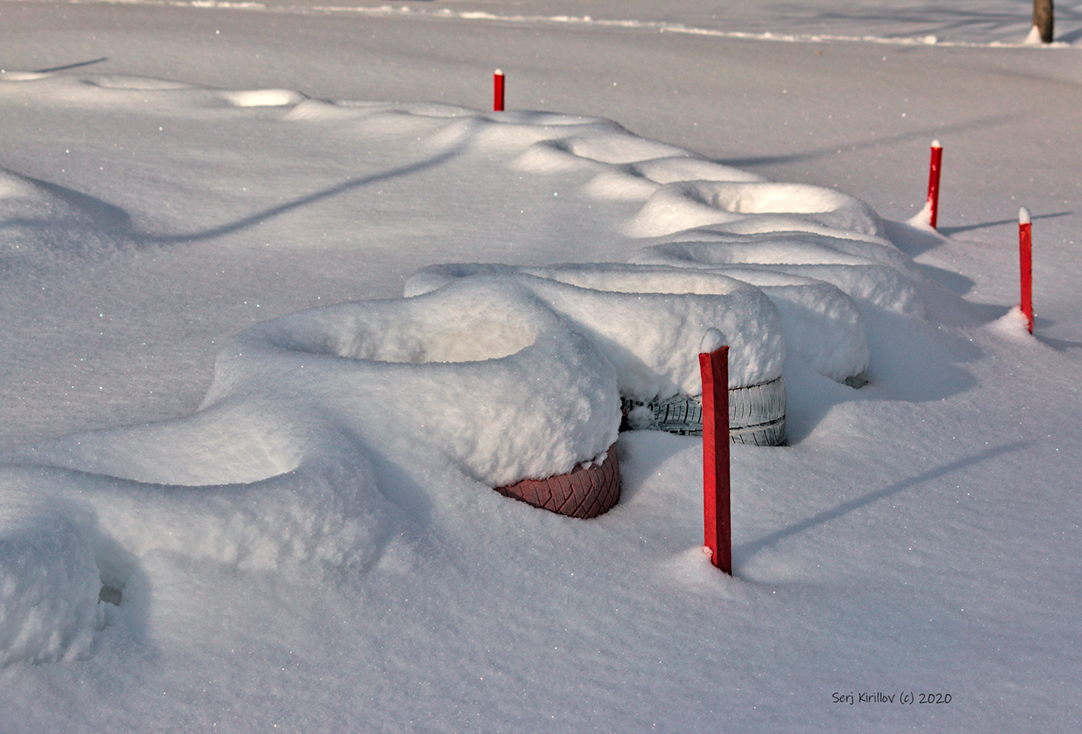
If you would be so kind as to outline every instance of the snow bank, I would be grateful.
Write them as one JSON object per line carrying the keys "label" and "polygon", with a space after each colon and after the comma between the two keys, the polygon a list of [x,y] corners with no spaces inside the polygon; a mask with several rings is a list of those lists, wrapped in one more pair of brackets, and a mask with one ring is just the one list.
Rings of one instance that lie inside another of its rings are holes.
{"label": "snow bank", "polygon": [[[294,314],[244,330],[221,351],[204,405],[194,415],[177,420],[77,434],[26,448],[11,457],[24,465],[0,469],[0,491],[5,495],[0,546],[0,663],[60,661],[86,655],[107,618],[105,598],[146,616],[153,605],[142,578],[145,565],[162,556],[239,572],[269,573],[280,579],[318,581],[373,569],[405,526],[425,524],[438,488],[403,482],[400,466],[424,466],[447,477],[463,476],[492,487],[569,472],[577,465],[602,457],[615,441],[621,414],[614,369],[591,341],[526,288],[504,279],[456,284],[416,298],[352,303]],[[25,508],[11,499],[18,492],[26,496]]]}
{"label": "snow bank", "polygon": [[815,279],[776,271],[745,268],[727,268],[714,271],[757,287],[771,300],[778,309],[785,339],[787,354],[806,363],[817,372],[836,381],[859,386],[868,367],[870,356],[864,320],[855,301],[839,288],[823,279]]}

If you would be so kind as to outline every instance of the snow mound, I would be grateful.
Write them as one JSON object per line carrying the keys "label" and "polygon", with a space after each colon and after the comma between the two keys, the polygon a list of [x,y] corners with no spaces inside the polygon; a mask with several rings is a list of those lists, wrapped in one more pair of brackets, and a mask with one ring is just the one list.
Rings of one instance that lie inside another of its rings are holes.
{"label": "snow mound", "polygon": [[656,192],[661,185],[682,181],[698,180],[707,181],[763,182],[763,177],[703,159],[685,156],[670,156],[653,159],[648,159],[620,165],[610,165],[596,175],[583,189],[584,193],[597,199],[644,201]]}
{"label": "snow mound", "polygon": [[[677,392],[695,396],[701,389],[695,337],[709,331],[717,332],[730,347],[730,388],[766,383],[780,375],[779,365],[789,353],[837,382],[858,380],[868,367],[869,355],[863,319],[855,302],[838,288],[822,280],[751,268],[695,269],[661,265],[571,264],[552,266],[512,266],[469,264],[449,264],[424,268],[407,280],[406,295],[431,291],[457,279],[488,275],[517,277],[586,330],[616,366],[622,395],[637,400],[666,399]],[[778,319],[763,316],[764,300],[748,295],[750,286],[764,295],[776,307]],[[533,282],[536,277],[574,287],[569,289]],[[715,298],[714,307],[727,313],[708,312],[702,304]],[[778,348],[778,334],[784,339],[784,349]]]}
{"label": "snow mound", "polygon": [[0,509],[4,532],[0,536],[0,668],[19,662],[40,663],[77,659],[90,653],[95,630],[103,624],[104,616],[99,604],[100,578],[90,539],[84,528],[57,512],[49,512],[15,501],[9,487],[5,503]]}
{"label": "snow mound", "polygon": [[126,227],[127,219],[123,212],[97,199],[59,186],[0,168],[0,220],[3,224],[4,236],[0,240],[0,263],[24,262],[37,264],[58,255],[113,249],[109,235]]}
{"label": "snow mound", "polygon": [[861,384],[870,360],[864,319],[855,301],[838,287],[824,280],[775,271],[746,268],[729,268],[710,271],[745,282],[760,289],[778,309],[785,339],[787,354],[806,363],[817,372],[836,381],[856,385]]}
{"label": "snow mound", "polygon": [[350,303],[298,313],[252,326],[231,340],[217,356],[213,381],[199,411],[190,417],[155,424],[89,432],[35,446],[25,454],[32,460],[139,482],[179,486],[246,485],[299,470],[347,439],[379,455],[409,456],[418,453],[455,466],[480,483],[493,486],[563,473],[604,453],[615,440],[621,412],[614,371],[602,351],[528,289],[512,282],[467,282],[418,298]]}
{"label": "snow mound", "polygon": [[729,386],[741,387],[768,382],[780,376],[785,356],[784,343],[776,309],[760,290],[726,276],[667,268],[652,268],[615,264],[569,265],[546,267],[519,267],[477,264],[440,265],[423,269],[406,281],[405,296],[437,292],[448,286],[471,289],[494,278],[521,285],[582,331],[615,368],[620,393],[627,398],[646,401],[678,394],[695,395],[702,392],[698,360],[699,346],[707,328],[721,332],[730,344]]}
{"label": "snow mound", "polygon": [[[294,314],[245,329],[220,352],[210,389],[199,412],[182,419],[73,435],[26,448],[13,457],[22,464],[0,470],[0,487],[6,495],[24,492],[33,511],[26,517],[3,517],[0,538],[0,663],[57,661],[85,655],[103,623],[101,595],[146,608],[151,601],[138,582],[146,564],[167,557],[243,572],[319,582],[375,568],[405,527],[425,525],[432,506],[450,501],[402,478],[402,467],[417,467],[498,487],[527,478],[563,474],[586,462],[600,461],[615,441],[621,415],[614,369],[593,343],[528,289],[504,279],[455,284],[417,298],[351,303]],[[59,515],[49,503],[68,503],[75,509]]]}
{"label": "snow mound", "polygon": [[305,100],[305,96],[292,90],[276,89],[259,89],[257,90],[222,92],[222,98],[236,107],[281,107],[295,105]]}
{"label": "snow mound", "polygon": [[632,237],[654,237],[668,235],[694,228],[710,225],[721,231],[731,231],[743,233],[799,230],[852,233],[881,238],[884,233],[882,222],[871,208],[860,200],[833,190],[810,185],[757,182],[677,181],[662,186],[647,200],[639,211],[628,223],[625,230]]}
{"label": "snow mound", "polygon": [[335,416],[336,421],[371,444],[408,443],[459,464],[470,477],[490,486],[566,472],[581,462],[598,457],[615,441],[620,412],[614,372],[602,353],[565,320],[543,304],[531,291],[513,283],[492,280],[458,285],[416,298],[353,303],[296,314],[252,327],[237,337],[219,356],[204,408],[265,391],[270,384]]}
{"label": "snow mound", "polygon": [[671,242],[643,248],[631,261],[642,264],[661,265],[726,273],[736,266],[745,274],[754,271],[781,273],[832,284],[861,305],[908,316],[923,317],[926,309],[913,280],[920,277],[911,261],[886,240],[874,241],[800,232],[736,236],[731,235],[716,241]]}

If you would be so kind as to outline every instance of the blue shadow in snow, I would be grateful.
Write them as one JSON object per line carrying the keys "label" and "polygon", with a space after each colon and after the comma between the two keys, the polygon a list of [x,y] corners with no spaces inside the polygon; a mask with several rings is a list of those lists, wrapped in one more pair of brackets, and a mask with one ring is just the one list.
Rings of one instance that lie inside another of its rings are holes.
{"label": "blue shadow in snow", "polygon": [[987,449],[973,456],[957,460],[840,504],[788,527],[781,529],[759,539],[746,543],[734,548],[734,556],[739,555],[743,561],[763,550],[810,529],[831,522],[868,505],[960,470],[968,468],[987,460],[1032,445],[1027,441],[1017,441],[1001,446]]}

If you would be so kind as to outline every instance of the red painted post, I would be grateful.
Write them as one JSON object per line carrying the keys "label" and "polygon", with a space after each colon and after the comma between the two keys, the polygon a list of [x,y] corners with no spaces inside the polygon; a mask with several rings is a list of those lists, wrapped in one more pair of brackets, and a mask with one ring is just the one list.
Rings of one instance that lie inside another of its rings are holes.
{"label": "red painted post", "polygon": [[704,498],[704,542],[711,552],[711,562],[725,573],[732,575],[730,506],[730,480],[728,384],[728,346],[723,346],[711,352],[699,354],[703,390],[702,394]]}
{"label": "red painted post", "polygon": [[939,190],[940,186],[940,176],[943,150],[938,140],[934,140],[931,145],[931,155],[928,190],[927,204],[930,214],[929,223],[934,230],[937,226]]}
{"label": "red painted post", "polygon": [[1034,317],[1032,294],[1032,246],[1031,219],[1029,211],[1023,206],[1019,213],[1020,267],[1021,291],[1020,307],[1027,320],[1028,333],[1033,333]]}
{"label": "red painted post", "polygon": [[504,74],[501,69],[496,69],[494,73],[494,111],[504,111]]}

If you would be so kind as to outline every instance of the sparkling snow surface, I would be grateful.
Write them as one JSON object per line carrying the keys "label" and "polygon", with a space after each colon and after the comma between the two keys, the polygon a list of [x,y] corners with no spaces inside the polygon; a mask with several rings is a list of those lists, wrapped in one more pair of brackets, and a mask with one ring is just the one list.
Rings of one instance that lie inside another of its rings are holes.
{"label": "sparkling snow surface", "polygon": [[[920,3],[795,4],[750,3],[726,17],[701,5],[525,0],[521,2],[355,3],[336,9],[274,3],[70,4],[1,2],[0,108],[6,112],[0,202],[0,731],[995,731],[1068,731],[1081,714],[1082,653],[1074,609],[1082,592],[1077,466],[1082,465],[1077,265],[1077,48],[1081,10],[1059,3],[1055,48],[1022,48],[1029,16],[1007,1],[930,8]],[[697,349],[729,342],[732,386],[785,376],[789,443],[781,448],[731,447],[735,578],[722,576],[702,553],[700,442],[644,430],[617,435],[620,393],[646,398],[696,392]],[[597,460],[615,440],[624,481],[620,504],[595,521],[560,517],[500,496],[491,487]],[[1033,337],[1015,307],[1018,205],[1033,223],[1038,319]],[[922,224],[922,168],[932,136],[944,142],[947,183],[938,233]],[[1002,89],[1025,81],[1074,114],[1017,113],[971,79]],[[997,137],[1034,118],[1056,154],[1027,141],[1022,172],[998,160]],[[484,113],[486,87],[497,64],[508,73],[510,112]],[[580,91],[562,85],[581,54],[596,65]],[[812,153],[790,125],[831,140]],[[886,73],[866,63],[880,55],[907,70]],[[935,72],[943,95],[918,90]],[[729,86],[749,58],[759,70]],[[827,120],[834,113],[855,125],[848,134]],[[862,60],[863,87],[844,58]],[[916,165],[894,157],[911,146]]]}

